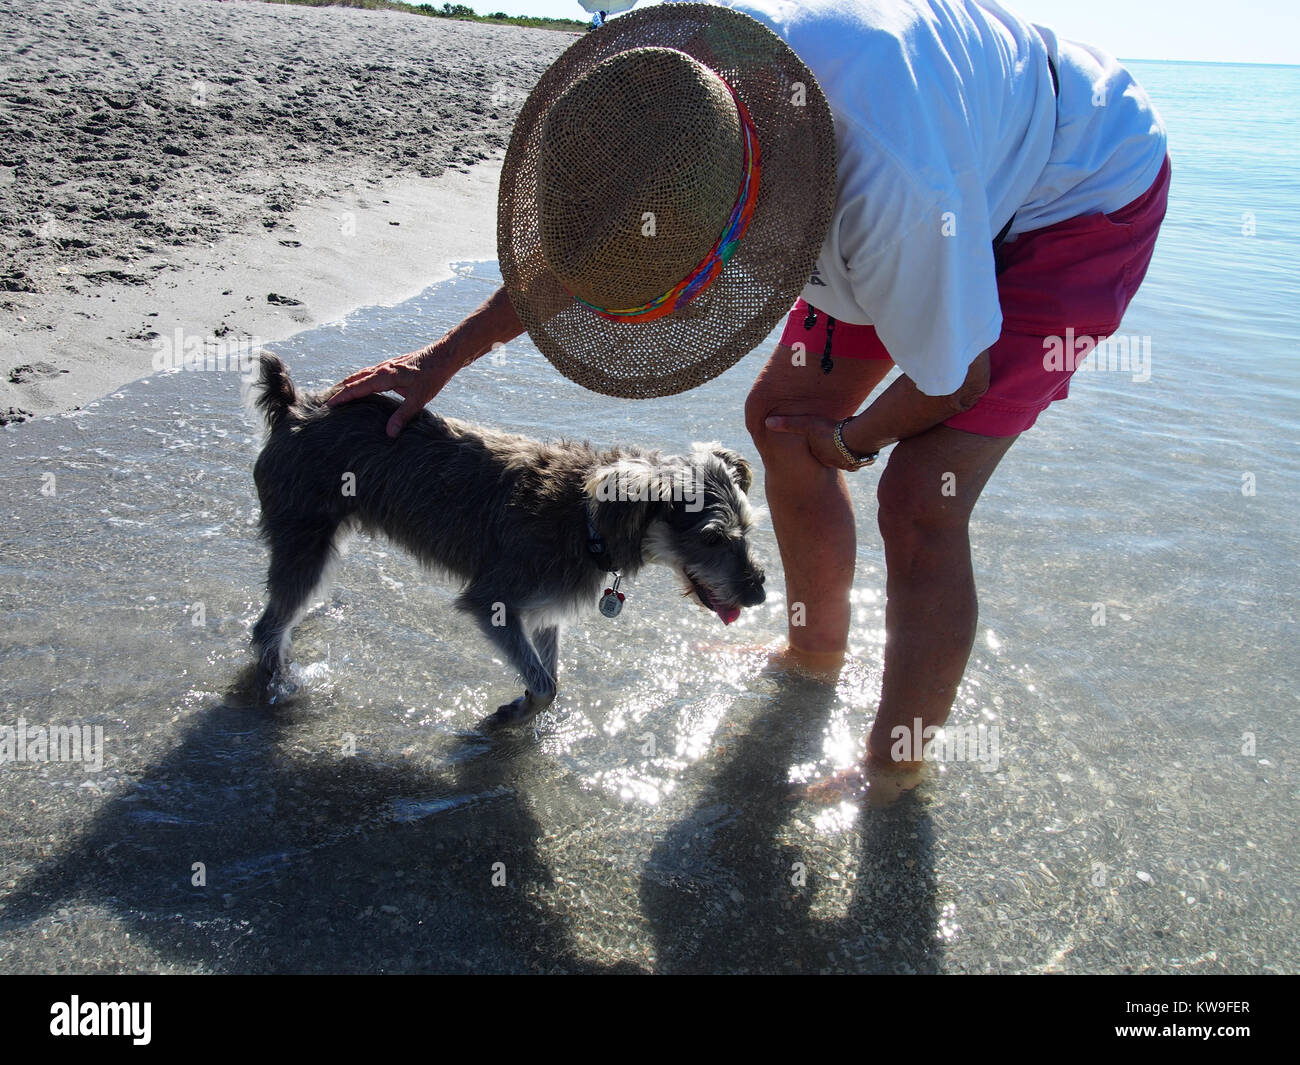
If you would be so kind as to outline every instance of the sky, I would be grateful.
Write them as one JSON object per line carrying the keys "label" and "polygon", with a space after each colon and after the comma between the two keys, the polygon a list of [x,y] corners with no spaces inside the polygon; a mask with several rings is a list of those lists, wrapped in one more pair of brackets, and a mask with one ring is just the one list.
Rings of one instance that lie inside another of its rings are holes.
{"label": "sky", "polygon": [[[1221,0],[1002,0],[1003,5],[1031,20],[1051,27],[1062,37],[1084,41],[1125,59],[1163,59],[1228,62],[1300,63],[1300,0],[1241,0],[1226,4]],[[481,14],[501,10],[509,14],[588,19],[578,0],[457,0],[468,4]],[[638,7],[653,1],[640,0]]]}

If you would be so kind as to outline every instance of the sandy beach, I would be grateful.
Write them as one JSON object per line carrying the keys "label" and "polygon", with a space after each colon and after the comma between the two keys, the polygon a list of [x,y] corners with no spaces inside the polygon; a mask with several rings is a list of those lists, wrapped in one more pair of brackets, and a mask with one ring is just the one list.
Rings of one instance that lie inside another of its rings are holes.
{"label": "sandy beach", "polygon": [[0,48],[0,423],[75,408],[149,372],[164,346],[198,338],[227,345],[274,341],[368,305],[393,305],[445,276],[449,260],[494,258],[496,178],[514,117],[539,74],[574,39],[569,33],[485,25],[385,12],[199,0],[52,0],[39,5],[0,0],[5,36]]}

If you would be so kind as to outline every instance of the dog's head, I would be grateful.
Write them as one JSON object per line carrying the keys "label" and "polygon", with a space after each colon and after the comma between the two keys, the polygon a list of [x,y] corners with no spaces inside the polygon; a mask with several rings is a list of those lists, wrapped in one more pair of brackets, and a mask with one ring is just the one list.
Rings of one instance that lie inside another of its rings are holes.
{"label": "dog's head", "polygon": [[739,454],[716,443],[694,444],[690,455],[625,459],[599,467],[587,482],[587,493],[598,503],[608,503],[601,528],[626,539],[636,538],[639,561],[665,564],[676,570],[697,602],[729,624],[739,616],[741,608],[763,603],[765,575],[753,552],[749,537],[754,517],[746,495],[753,482],[752,468]]}

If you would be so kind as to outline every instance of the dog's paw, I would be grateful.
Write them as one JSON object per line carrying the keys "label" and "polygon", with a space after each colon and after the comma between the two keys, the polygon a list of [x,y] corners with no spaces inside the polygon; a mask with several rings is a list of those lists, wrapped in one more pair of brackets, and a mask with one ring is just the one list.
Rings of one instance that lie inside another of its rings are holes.
{"label": "dog's paw", "polygon": [[506,727],[516,727],[530,723],[550,702],[542,703],[529,692],[508,703],[502,705],[482,723],[484,728],[490,729]]}
{"label": "dog's paw", "polygon": [[277,671],[269,675],[264,674],[259,677],[258,691],[259,701],[268,706],[275,706],[285,702],[298,693],[301,689],[300,685],[291,679],[285,672]]}
{"label": "dog's paw", "polygon": [[536,717],[538,710],[533,704],[531,698],[527,695],[523,695],[509,703],[501,705],[487,720],[490,727],[503,727],[523,725],[529,723]]}

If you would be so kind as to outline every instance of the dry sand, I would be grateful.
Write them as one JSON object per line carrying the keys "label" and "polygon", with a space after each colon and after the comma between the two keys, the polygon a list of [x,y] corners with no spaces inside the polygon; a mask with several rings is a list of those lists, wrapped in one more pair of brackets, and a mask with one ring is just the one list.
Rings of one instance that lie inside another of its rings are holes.
{"label": "dry sand", "polygon": [[448,261],[495,258],[495,196],[500,163],[514,117],[539,75],[575,39],[567,33],[480,25],[397,13],[190,0],[0,0],[0,345],[0,423],[81,405],[151,371],[164,344],[276,340],[366,305],[398,303],[448,274]]}

